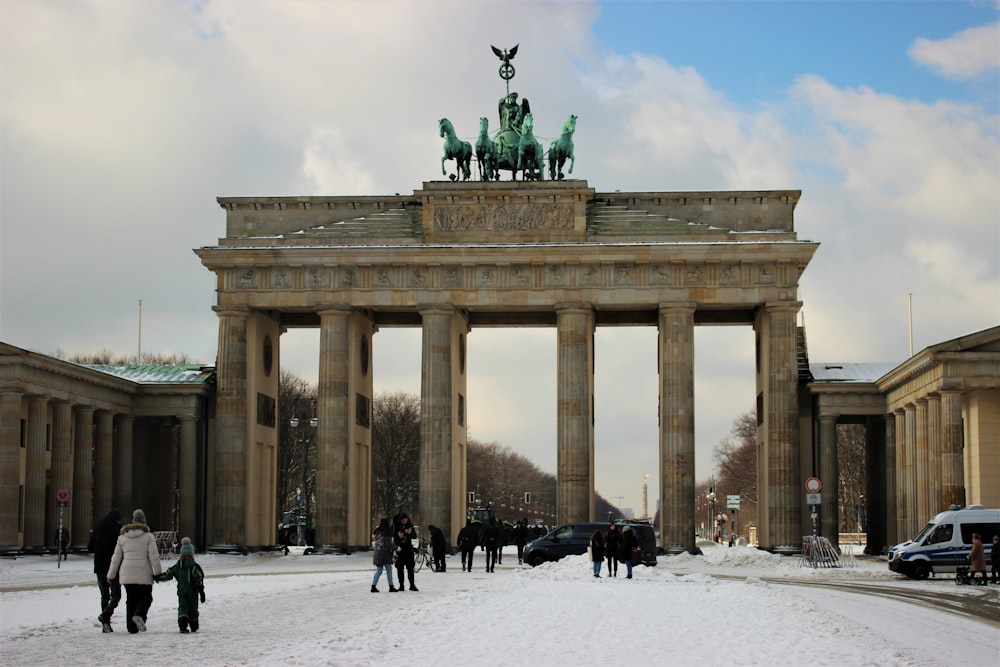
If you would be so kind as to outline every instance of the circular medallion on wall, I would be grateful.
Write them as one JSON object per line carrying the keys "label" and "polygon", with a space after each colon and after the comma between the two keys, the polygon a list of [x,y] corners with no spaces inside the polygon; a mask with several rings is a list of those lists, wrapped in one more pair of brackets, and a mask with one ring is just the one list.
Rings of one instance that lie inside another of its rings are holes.
{"label": "circular medallion on wall", "polygon": [[273,345],[270,336],[265,336],[263,344],[263,364],[265,376],[270,376],[273,365]]}
{"label": "circular medallion on wall", "polygon": [[360,352],[360,362],[362,375],[367,376],[369,365],[369,345],[367,336],[363,335],[361,339]]}

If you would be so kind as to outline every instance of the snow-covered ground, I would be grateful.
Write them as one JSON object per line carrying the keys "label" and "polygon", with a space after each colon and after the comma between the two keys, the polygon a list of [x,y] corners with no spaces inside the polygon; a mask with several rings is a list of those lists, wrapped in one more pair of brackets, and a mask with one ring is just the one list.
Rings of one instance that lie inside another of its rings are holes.
{"label": "snow-covered ground", "polygon": [[844,567],[825,569],[800,568],[798,558],[777,556],[745,547],[726,548],[704,543],[705,556],[660,556],[658,567],[636,567],[634,578],[593,578],[586,555],[534,568],[518,565],[514,548],[509,546],[495,573],[486,573],[483,552],[476,552],[476,570],[462,573],[457,555],[449,558],[446,573],[418,572],[418,592],[388,594],[384,576],[378,594],[369,593],[373,570],[369,552],[350,555],[198,555],[207,575],[207,601],[201,608],[201,632],[185,635],[178,633],[174,583],[156,584],[147,632],[130,636],[124,629],[124,600],[115,615],[115,634],[102,634],[98,621],[99,597],[89,556],[72,556],[58,567],[54,556],[0,560],[0,662],[4,665],[350,665],[605,665],[609,664],[786,665],[1000,665],[1000,625],[954,615],[940,607],[801,583],[841,583],[901,591],[980,597],[1000,616],[1000,587],[958,586],[948,577],[912,582],[889,572],[883,559],[846,559]]}

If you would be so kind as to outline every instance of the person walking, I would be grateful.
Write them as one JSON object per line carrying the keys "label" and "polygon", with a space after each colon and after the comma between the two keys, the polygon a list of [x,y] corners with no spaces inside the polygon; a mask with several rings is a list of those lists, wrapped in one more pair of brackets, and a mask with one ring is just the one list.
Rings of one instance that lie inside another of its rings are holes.
{"label": "person walking", "polygon": [[128,633],[145,632],[147,615],[152,602],[152,590],[155,576],[160,575],[162,570],[155,538],[146,523],[146,518],[141,508],[133,511],[132,522],[122,527],[116,544],[107,575],[108,580],[117,578],[126,590],[126,621]]}
{"label": "person walking", "polygon": [[502,564],[502,558],[503,548],[507,543],[507,537],[508,529],[503,520],[497,520],[497,553],[496,564]]}
{"label": "person walking", "polygon": [[199,601],[205,603],[204,576],[204,571],[194,558],[194,546],[189,538],[185,537],[182,541],[179,560],[164,572],[154,578],[158,583],[176,579],[177,583],[178,609],[178,624],[180,633],[196,633],[199,629]]}
{"label": "person walking", "polygon": [[982,574],[980,585],[987,586],[987,579],[985,559],[985,549],[979,533],[972,533],[972,547],[969,554],[970,570],[971,579],[974,583],[976,571]]}
{"label": "person walking", "polygon": [[527,518],[525,517],[516,524],[514,530],[514,539],[517,549],[518,564],[522,564],[524,548],[527,542],[528,531]]}
{"label": "person walking", "polygon": [[458,545],[461,553],[462,565],[462,570],[471,572],[472,568],[475,549],[478,539],[478,532],[471,519],[467,519],[465,526],[459,531],[458,538]]}
{"label": "person walking", "polygon": [[590,539],[590,554],[593,566],[593,577],[600,578],[601,567],[605,557],[605,542],[603,534],[600,530],[595,530]]}
{"label": "person walking", "polygon": [[635,535],[630,526],[626,525],[622,531],[622,545],[619,552],[619,558],[626,564],[627,572],[627,579],[632,579],[633,561],[634,554],[639,551],[639,545],[638,540]]}
{"label": "person walking", "polygon": [[1000,575],[998,575],[998,571],[1000,571],[1000,536],[994,535],[992,539],[991,556],[991,581],[995,584],[1000,583]]}
{"label": "person walking", "polygon": [[[393,583],[393,575],[392,571],[394,547],[392,529],[388,517],[383,517],[374,533],[373,552],[373,562],[375,569],[370,592],[375,593],[379,592],[377,585],[383,571],[385,572],[389,586],[389,592],[398,592]],[[402,586],[397,590],[402,590]]]}
{"label": "person walking", "polygon": [[415,585],[415,555],[413,541],[417,536],[407,514],[400,513],[394,541],[396,548],[396,569],[399,582],[399,591],[404,590],[404,571],[408,576],[409,590],[415,592],[419,590]]}
{"label": "person walking", "polygon": [[428,528],[430,536],[430,542],[432,559],[433,571],[438,572],[446,572],[446,564],[445,560],[446,554],[446,539],[442,530],[431,524]]}
{"label": "person walking", "polygon": [[618,558],[620,554],[622,543],[621,531],[618,530],[618,526],[613,522],[609,524],[605,539],[605,545],[607,561],[608,577],[617,577]]}
{"label": "person walking", "polygon": [[491,573],[495,571],[495,565],[497,561],[497,556],[499,537],[499,531],[496,518],[491,516],[486,526],[483,531],[483,545],[485,549],[487,561],[486,572]]}
{"label": "person walking", "polygon": [[112,508],[107,514],[98,521],[90,535],[88,543],[88,552],[94,553],[94,570],[98,583],[101,595],[101,613],[98,618],[102,626],[102,632],[107,633],[113,632],[111,621],[112,616],[121,598],[121,589],[120,582],[116,579],[109,580],[108,573],[121,528],[121,512],[116,508]]}

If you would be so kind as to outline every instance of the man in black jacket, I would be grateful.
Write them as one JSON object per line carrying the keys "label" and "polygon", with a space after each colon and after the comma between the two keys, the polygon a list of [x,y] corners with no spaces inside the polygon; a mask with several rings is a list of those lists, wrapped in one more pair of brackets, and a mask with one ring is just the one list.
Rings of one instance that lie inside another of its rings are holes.
{"label": "man in black jacket", "polygon": [[121,598],[121,588],[118,580],[108,580],[107,576],[112,558],[121,529],[121,513],[117,508],[113,508],[104,517],[100,519],[91,533],[88,545],[88,551],[94,553],[94,569],[101,592],[101,604],[102,612],[99,617],[104,633],[114,632],[111,626],[111,617]]}

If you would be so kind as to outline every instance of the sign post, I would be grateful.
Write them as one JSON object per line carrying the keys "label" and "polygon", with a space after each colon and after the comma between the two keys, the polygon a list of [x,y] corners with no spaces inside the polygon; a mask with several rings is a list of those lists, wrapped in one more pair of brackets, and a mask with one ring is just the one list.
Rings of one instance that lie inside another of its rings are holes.
{"label": "sign post", "polygon": [[68,544],[65,543],[66,538],[64,532],[63,514],[69,500],[69,491],[65,489],[59,489],[57,492],[57,504],[59,509],[57,537],[57,569],[61,568],[61,562],[66,556],[65,552],[68,548]]}
{"label": "sign post", "polygon": [[807,494],[807,502],[810,506],[810,510],[812,523],[812,534],[814,546],[818,535],[818,508],[821,503],[821,498],[820,491],[822,487],[821,479],[815,477],[811,477],[805,482],[805,487]]}

